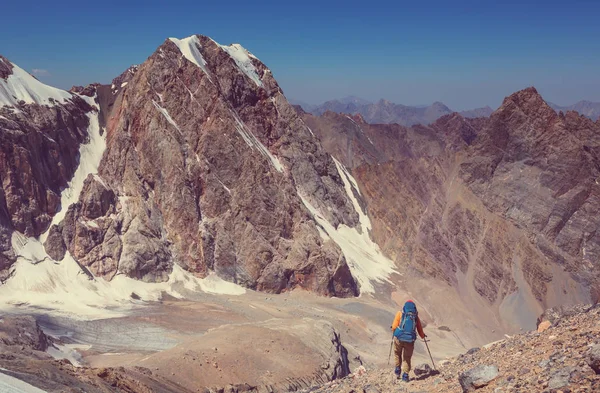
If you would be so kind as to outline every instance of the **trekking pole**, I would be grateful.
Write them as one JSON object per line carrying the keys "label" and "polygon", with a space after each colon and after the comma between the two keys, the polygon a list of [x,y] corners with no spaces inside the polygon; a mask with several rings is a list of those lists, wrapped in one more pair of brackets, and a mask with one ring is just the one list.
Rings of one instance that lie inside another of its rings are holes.
{"label": "trekking pole", "polygon": [[390,349],[388,359],[388,366],[389,366],[391,358],[392,349],[393,345],[393,340],[394,336],[392,333],[392,340],[390,345]]}
{"label": "trekking pole", "polygon": [[423,340],[425,342],[430,358],[431,359],[434,370],[436,370],[437,371],[430,351],[427,343],[429,342],[427,341],[425,337]]}

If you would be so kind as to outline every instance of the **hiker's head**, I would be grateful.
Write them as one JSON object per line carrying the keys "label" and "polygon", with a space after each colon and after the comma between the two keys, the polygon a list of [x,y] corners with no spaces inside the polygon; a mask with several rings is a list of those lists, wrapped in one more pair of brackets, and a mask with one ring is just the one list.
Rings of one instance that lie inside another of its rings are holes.
{"label": "hiker's head", "polygon": [[415,301],[409,300],[404,304],[403,311],[405,313],[410,313],[408,312],[414,313],[418,312],[416,306],[414,302]]}

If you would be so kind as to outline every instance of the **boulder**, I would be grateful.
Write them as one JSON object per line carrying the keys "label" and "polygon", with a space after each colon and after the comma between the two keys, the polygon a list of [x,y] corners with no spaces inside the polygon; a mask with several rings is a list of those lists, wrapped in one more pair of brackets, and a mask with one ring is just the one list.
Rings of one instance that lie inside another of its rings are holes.
{"label": "boulder", "polygon": [[53,225],[50,230],[47,238],[44,243],[44,247],[47,253],[53,260],[57,261],[61,261],[64,257],[67,249],[64,240],[62,236],[62,232],[59,226]]}
{"label": "boulder", "polygon": [[587,360],[588,365],[594,370],[596,374],[600,374],[600,344],[597,344],[590,348],[590,349],[588,353]]}
{"label": "boulder", "polygon": [[464,392],[471,392],[475,390],[486,386],[492,381],[497,378],[499,371],[498,367],[495,365],[481,365],[464,372],[459,375],[459,382]]}
{"label": "boulder", "polygon": [[476,352],[480,351],[480,348],[474,347],[476,348],[473,348],[469,349],[466,353],[469,355],[475,354]]}
{"label": "boulder", "polygon": [[566,368],[560,369],[553,374],[550,379],[548,383],[548,388],[553,389],[559,389],[568,385],[570,382],[571,373],[573,372],[573,368],[567,367]]}
{"label": "boulder", "polygon": [[433,370],[431,368],[428,364],[419,364],[421,365],[417,365],[413,370],[414,373],[417,377],[426,375],[430,374]]}
{"label": "boulder", "polygon": [[417,379],[422,380],[439,374],[440,372],[431,368],[428,364],[421,364],[416,366],[413,370],[414,373],[417,378]]}
{"label": "boulder", "polygon": [[552,326],[552,323],[550,321],[546,320],[545,320],[538,325],[537,329],[538,333],[541,333],[545,331]]}

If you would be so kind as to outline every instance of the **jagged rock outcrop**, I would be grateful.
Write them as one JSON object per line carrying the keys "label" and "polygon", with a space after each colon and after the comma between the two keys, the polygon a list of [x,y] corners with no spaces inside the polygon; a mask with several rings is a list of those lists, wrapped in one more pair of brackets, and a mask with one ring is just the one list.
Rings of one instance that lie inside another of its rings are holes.
{"label": "jagged rock outcrop", "polygon": [[254,289],[276,292],[299,286],[324,295],[347,296],[356,295],[358,290],[341,250],[332,242],[321,237],[300,196],[319,209],[333,225],[357,226],[358,218],[333,161],[286,100],[268,68],[239,45],[222,46],[207,37],[194,36],[183,40],[169,39],[145,62],[116,79],[114,85],[119,89],[107,119],[107,147],[96,177],[88,180],[77,204],[72,206],[62,224],[53,229],[45,247],[61,253],[61,241],[80,264],[96,275],[110,278],[119,272],[144,281],[166,281],[175,263],[202,277],[213,270],[222,278]]}
{"label": "jagged rock outcrop", "polygon": [[61,193],[71,179],[79,163],[79,147],[89,140],[87,130],[89,123],[88,113],[93,110],[87,102],[78,96],[45,85],[0,55],[0,180],[2,184],[0,191],[0,281],[8,276],[8,269],[15,259],[10,240],[12,231],[17,231],[28,236],[35,237],[47,230],[52,218],[60,208]]}

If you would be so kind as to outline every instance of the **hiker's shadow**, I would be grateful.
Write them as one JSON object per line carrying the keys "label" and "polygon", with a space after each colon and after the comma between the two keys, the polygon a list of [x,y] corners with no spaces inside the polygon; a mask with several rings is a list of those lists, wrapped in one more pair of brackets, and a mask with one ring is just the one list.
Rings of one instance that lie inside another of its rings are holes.
{"label": "hiker's shadow", "polygon": [[415,376],[414,380],[416,380],[421,381],[435,376],[440,375],[440,371],[431,369],[426,372],[421,374],[417,374],[415,371]]}

